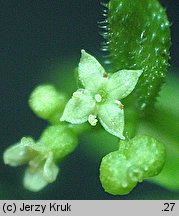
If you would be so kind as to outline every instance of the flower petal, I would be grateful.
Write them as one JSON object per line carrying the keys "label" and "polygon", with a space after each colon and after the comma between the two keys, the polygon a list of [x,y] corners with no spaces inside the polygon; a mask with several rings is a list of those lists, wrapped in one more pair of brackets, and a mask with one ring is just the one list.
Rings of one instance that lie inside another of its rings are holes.
{"label": "flower petal", "polygon": [[29,137],[25,137],[21,139],[21,142],[10,147],[5,151],[3,156],[4,162],[4,163],[9,165],[12,166],[18,166],[26,163],[35,156],[36,156],[36,150],[37,152],[36,145],[33,139]]}
{"label": "flower petal", "polygon": [[29,190],[35,192],[42,190],[42,189],[50,183],[54,182],[55,181],[59,171],[58,167],[56,165],[53,160],[53,156],[52,152],[50,152],[45,160],[41,157],[39,157],[39,156],[32,161],[30,163],[30,167],[26,169],[25,175],[23,181],[24,187]]}
{"label": "flower petal", "polygon": [[124,113],[123,109],[120,108],[119,101],[118,104],[112,101],[108,101],[102,105],[101,104],[98,108],[98,115],[100,122],[106,131],[107,131],[113,135],[118,137],[121,139],[125,139],[124,135],[123,137],[124,123]]}
{"label": "flower petal", "polygon": [[141,70],[121,70],[113,74],[112,75],[109,79],[108,83],[107,84],[107,91],[109,95],[109,97],[120,100],[123,98],[124,98],[130,94],[134,89],[137,83],[139,78],[143,71]]}
{"label": "flower petal", "polygon": [[44,166],[44,178],[50,183],[56,180],[57,174],[58,176],[59,169],[55,163],[54,162],[53,158],[53,154],[54,153],[50,152]]}
{"label": "flower petal", "polygon": [[86,122],[88,119],[89,114],[94,110],[95,106],[95,102],[91,94],[88,90],[82,89],[77,90],[79,91],[74,92],[72,97],[68,102],[66,106],[63,114],[60,120],[69,122],[73,124],[80,124]]}
{"label": "flower petal", "polygon": [[102,77],[106,74],[104,69],[101,65],[94,57],[89,54],[84,51],[86,50],[82,50],[81,52],[82,54],[79,65],[78,70],[79,75],[79,79],[82,83],[85,88],[89,90],[96,91],[102,84],[102,83],[106,81],[106,78]]}
{"label": "flower petal", "polygon": [[41,170],[37,170],[36,172],[31,172],[33,171],[29,168],[27,168],[25,172],[24,178],[23,181],[24,187],[30,191],[37,192],[43,189],[44,187],[48,185],[48,181],[43,177],[42,172]]}

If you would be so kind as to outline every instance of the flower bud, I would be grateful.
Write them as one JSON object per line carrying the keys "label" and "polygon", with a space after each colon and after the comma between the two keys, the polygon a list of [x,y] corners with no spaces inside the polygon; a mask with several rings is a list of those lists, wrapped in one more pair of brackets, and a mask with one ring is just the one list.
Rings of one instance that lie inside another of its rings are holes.
{"label": "flower bud", "polygon": [[34,89],[29,99],[29,105],[33,111],[36,115],[43,119],[48,120],[53,123],[58,123],[61,116],[66,103],[66,98],[64,94],[57,92],[57,91],[53,86],[49,85],[41,85]]}
{"label": "flower bud", "polygon": [[51,126],[46,129],[41,136],[40,141],[39,139],[40,144],[47,147],[53,152],[55,160],[57,160],[57,161],[63,158],[72,152],[76,147],[78,143],[76,134],[70,128],[65,125],[54,125],[56,126]]}

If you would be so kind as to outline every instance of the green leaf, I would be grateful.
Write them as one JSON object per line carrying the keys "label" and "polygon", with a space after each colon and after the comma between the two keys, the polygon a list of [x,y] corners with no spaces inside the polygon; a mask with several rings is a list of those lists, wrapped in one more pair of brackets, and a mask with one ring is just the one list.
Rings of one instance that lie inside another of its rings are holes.
{"label": "green leaf", "polygon": [[165,10],[157,0],[111,0],[108,5],[108,17],[105,22],[108,22],[107,31],[102,34],[107,41],[105,47],[109,51],[110,55],[109,59],[113,68],[113,72],[123,69],[138,70],[142,70],[144,71],[134,91],[126,101],[128,103],[132,106],[137,106],[138,110],[141,110],[154,107],[154,99],[157,95],[167,73],[169,54],[169,50],[171,43],[170,28],[169,30],[170,24],[167,18]]}

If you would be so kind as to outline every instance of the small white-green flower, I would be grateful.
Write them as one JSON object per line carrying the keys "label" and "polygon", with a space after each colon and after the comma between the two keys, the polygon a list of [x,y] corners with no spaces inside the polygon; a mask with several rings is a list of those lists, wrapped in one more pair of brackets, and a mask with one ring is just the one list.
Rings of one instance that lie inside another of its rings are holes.
{"label": "small white-green flower", "polygon": [[28,137],[22,138],[20,142],[16,144],[11,146],[7,149],[5,151],[3,155],[4,163],[8,165],[16,167],[24,164],[28,164],[28,168],[26,169],[23,181],[25,188],[29,190],[34,192],[39,191],[49,184],[55,181],[57,177],[59,170],[57,163],[72,152],[73,152],[77,145],[78,144],[76,134],[67,125],[58,125],[50,126],[45,129],[40,138],[36,143],[32,138]]}
{"label": "small white-green flower", "polygon": [[30,160],[29,165],[30,166],[26,169],[25,174],[23,181],[24,187],[31,191],[38,191],[42,189],[50,183],[54,182],[56,180],[59,170],[59,169],[55,163],[54,162],[54,158],[53,153],[51,150],[50,152],[46,152],[46,154],[40,155],[32,160]]}
{"label": "small white-green flower", "polygon": [[48,149],[42,145],[38,144],[37,145],[33,139],[28,137],[25,137],[21,139],[20,143],[17,144],[10,147],[5,151],[4,156],[4,163],[9,165],[12,166],[18,166],[26,163],[30,164],[26,170],[23,182],[24,182],[24,185],[28,190],[33,191],[38,191],[45,187],[47,184],[51,183],[56,180],[57,175],[59,171],[59,169],[55,163],[54,160],[53,152]]}
{"label": "small white-green flower", "polygon": [[73,124],[79,124],[83,123],[87,121],[94,127],[97,123],[97,117],[105,130],[121,139],[125,139],[123,135],[124,127],[124,112],[122,103],[119,101],[131,93],[135,87],[137,83],[138,79],[142,73],[142,70],[121,70],[111,75],[106,73],[104,69],[96,59],[92,56],[82,50],[82,56],[78,67],[79,79],[82,83],[85,89],[79,89],[75,92],[74,92],[72,97],[69,101],[66,106],[63,114],[60,121],[65,121],[69,122]]}

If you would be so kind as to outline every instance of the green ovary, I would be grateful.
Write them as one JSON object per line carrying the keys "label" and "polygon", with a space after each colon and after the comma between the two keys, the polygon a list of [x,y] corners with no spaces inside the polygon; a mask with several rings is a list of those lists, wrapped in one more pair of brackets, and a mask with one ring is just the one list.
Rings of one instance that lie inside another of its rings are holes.
{"label": "green ovary", "polygon": [[100,178],[102,185],[106,192],[115,195],[122,195],[127,194],[136,186],[138,182],[142,182],[145,179],[159,174],[163,167],[165,160],[165,149],[163,145],[159,142],[154,139],[154,138],[146,136],[137,136],[131,140],[126,142],[124,140],[121,144],[118,151],[112,152],[105,156],[102,160],[100,171]]}

